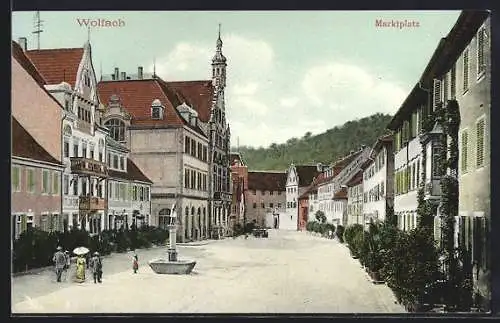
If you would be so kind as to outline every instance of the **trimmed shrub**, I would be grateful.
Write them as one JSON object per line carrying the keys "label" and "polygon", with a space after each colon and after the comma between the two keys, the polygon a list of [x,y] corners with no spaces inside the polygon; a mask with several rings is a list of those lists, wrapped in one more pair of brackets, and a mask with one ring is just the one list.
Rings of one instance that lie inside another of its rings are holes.
{"label": "trimmed shrub", "polygon": [[338,225],[335,232],[336,232],[336,235],[341,243],[344,243],[344,236],[343,238],[345,230],[345,229],[342,225]]}

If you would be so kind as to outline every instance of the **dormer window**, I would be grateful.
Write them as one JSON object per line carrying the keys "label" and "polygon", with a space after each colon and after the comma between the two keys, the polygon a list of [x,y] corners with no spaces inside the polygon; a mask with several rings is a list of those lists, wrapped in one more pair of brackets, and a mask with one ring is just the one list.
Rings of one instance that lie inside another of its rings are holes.
{"label": "dormer window", "polygon": [[151,118],[155,120],[158,120],[163,119],[164,109],[160,101],[161,100],[155,99],[152,104],[151,109]]}

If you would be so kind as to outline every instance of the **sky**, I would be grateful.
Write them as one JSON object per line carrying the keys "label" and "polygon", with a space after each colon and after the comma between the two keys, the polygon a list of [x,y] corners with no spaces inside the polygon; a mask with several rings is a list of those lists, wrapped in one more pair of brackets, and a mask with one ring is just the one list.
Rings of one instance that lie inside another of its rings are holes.
{"label": "sky", "polygon": [[[82,47],[89,36],[85,21],[99,19],[122,21],[121,26],[90,28],[90,38],[94,67],[98,76],[112,74],[115,66],[129,74],[137,73],[137,66],[144,66],[144,72],[152,73],[155,64],[157,74],[167,81],[211,79],[211,60],[214,56],[219,23],[223,42],[223,53],[227,58],[226,112],[231,129],[231,145],[266,147],[273,143],[282,143],[293,137],[300,138],[307,132],[318,134],[348,121],[368,116],[378,112],[394,114],[419,78],[441,38],[446,36],[458,18],[460,11],[226,11],[222,12],[200,11],[157,11],[153,12],[75,11],[54,12],[42,11],[43,31],[40,35],[40,48],[61,48]],[[12,38],[28,37],[28,50],[37,47],[33,24],[34,12],[12,12]],[[376,20],[388,22],[388,27],[377,26]],[[406,21],[398,26],[389,22]]]}

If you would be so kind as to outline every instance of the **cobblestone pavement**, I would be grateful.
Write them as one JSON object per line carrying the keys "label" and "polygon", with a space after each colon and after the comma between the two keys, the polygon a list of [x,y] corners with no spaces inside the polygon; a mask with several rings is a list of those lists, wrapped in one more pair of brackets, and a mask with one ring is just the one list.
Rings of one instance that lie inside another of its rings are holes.
{"label": "cobblestone pavement", "polygon": [[131,267],[131,254],[115,254],[104,259],[103,284],[94,284],[88,272],[87,282],[80,284],[75,283],[69,278],[65,282],[57,284],[53,272],[46,271],[36,275],[29,275],[12,278],[12,313],[19,313],[403,313],[404,309],[395,303],[394,295],[386,285],[373,285],[357,260],[351,258],[346,247],[335,241],[313,236],[303,232],[270,231],[269,238],[241,238],[220,240],[199,246],[179,246],[179,258],[189,258],[198,261],[192,275],[157,275],[145,264],[148,260],[164,255],[166,248],[138,251],[141,266],[138,274],[133,274]]}

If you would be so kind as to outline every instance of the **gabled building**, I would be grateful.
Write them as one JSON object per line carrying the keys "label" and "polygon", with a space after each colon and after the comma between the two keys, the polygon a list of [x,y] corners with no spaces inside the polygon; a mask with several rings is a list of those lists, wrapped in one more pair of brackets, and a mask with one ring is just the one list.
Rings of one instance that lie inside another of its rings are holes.
{"label": "gabled building", "polygon": [[[394,201],[393,191],[394,179],[394,163],[392,146],[393,142],[392,135],[386,135],[378,138],[373,147],[369,158],[363,167],[363,217],[366,223],[386,220],[387,207],[393,207]],[[412,172],[414,173],[420,171],[413,167]]]}
{"label": "gabled building", "polygon": [[247,223],[253,222],[261,227],[269,227],[278,229],[282,229],[282,220],[286,217],[285,213],[286,193],[285,195],[286,177],[286,172],[268,171],[248,171],[248,187],[246,199],[247,204],[245,208],[247,213],[245,215]]}
{"label": "gabled building", "polygon": [[[107,208],[105,179],[107,178],[107,168],[105,158],[106,146],[105,142],[108,131],[102,126],[99,113],[99,101],[97,95],[97,82],[92,62],[91,44],[87,41],[83,47],[77,48],[43,49],[29,50],[23,45],[25,53],[45,81],[44,87],[61,104],[62,124],[62,156],[65,167],[63,178],[63,218],[67,220],[70,227],[84,228],[92,234],[98,233],[98,229],[105,228],[105,217]],[[100,224],[91,227],[91,222]],[[27,43],[24,38],[23,44]]]}
{"label": "gabled building", "polygon": [[[173,82],[167,82],[153,74],[151,78],[145,78],[140,66],[136,77],[130,77],[116,68],[111,81],[100,81],[99,86],[99,97],[109,107],[119,104],[130,116],[130,124],[125,119],[122,124],[127,137],[131,160],[154,182],[151,189],[151,199],[152,205],[151,218],[154,225],[164,222],[172,213],[171,207],[175,204],[180,225],[178,238],[183,241],[225,236],[229,231],[229,217],[231,209],[232,195],[230,184],[229,151],[230,130],[226,120],[224,93],[226,82],[226,59],[222,54],[222,41],[219,34],[216,53],[212,61],[212,80]],[[115,118],[111,116],[105,120],[110,123]]]}
{"label": "gabled building", "polygon": [[[18,238],[21,233],[30,227],[38,227],[46,231],[61,231],[67,227],[67,220],[61,217],[62,211],[61,182],[63,165],[62,163],[61,128],[62,127],[61,106],[45,89],[46,81],[23,51],[23,47],[12,41],[11,67],[12,87],[11,120],[12,124],[11,181],[11,207],[12,239]],[[26,45],[25,40],[21,39],[20,44]]]}
{"label": "gabled building", "polygon": [[286,205],[285,215],[280,218],[280,229],[289,230],[298,230],[298,199],[307,189],[312,182],[314,178],[318,176],[321,171],[316,165],[294,165],[292,162],[286,173]]}

